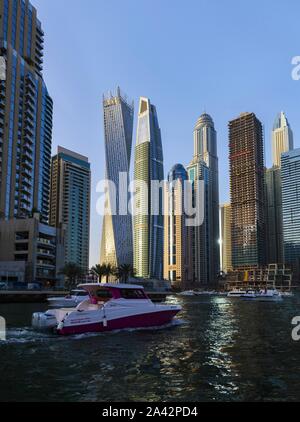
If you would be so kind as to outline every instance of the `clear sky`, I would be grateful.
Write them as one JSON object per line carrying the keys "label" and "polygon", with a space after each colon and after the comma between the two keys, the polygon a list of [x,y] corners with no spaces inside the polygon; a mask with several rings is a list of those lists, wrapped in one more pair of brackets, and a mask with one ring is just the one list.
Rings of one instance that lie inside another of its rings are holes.
{"label": "clear sky", "polygon": [[[228,155],[228,121],[244,111],[254,111],[265,126],[266,166],[271,164],[270,132],[276,115],[281,110],[285,111],[294,132],[295,146],[300,148],[300,81],[294,81],[291,76],[293,56],[300,56],[300,0],[252,0],[248,2],[236,0],[32,0],[45,32],[45,46],[44,77],[54,102],[53,154],[58,144],[88,156],[92,165],[91,265],[98,262],[100,250],[101,218],[97,215],[95,205],[97,198],[95,188],[97,181],[104,177],[104,145],[102,111],[102,94],[119,86],[134,100],[137,109],[139,96],[148,96],[156,106],[162,133],[165,167],[166,172],[177,162],[187,165],[193,156],[193,130],[196,120],[204,110],[213,117],[218,135],[220,182],[220,202],[229,200]],[[133,143],[136,139],[136,128],[135,124]]]}

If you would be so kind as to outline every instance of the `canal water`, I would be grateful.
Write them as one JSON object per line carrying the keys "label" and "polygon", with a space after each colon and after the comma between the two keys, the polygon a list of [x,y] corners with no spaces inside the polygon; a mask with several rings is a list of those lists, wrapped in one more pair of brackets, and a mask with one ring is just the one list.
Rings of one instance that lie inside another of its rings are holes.
{"label": "canal water", "polygon": [[287,298],[281,303],[264,303],[246,302],[236,298],[216,297],[171,297],[169,301],[183,305],[183,310],[176,321],[169,326],[158,329],[134,330],[101,334],[79,335],[65,338],[33,332],[30,328],[31,312],[46,310],[45,304],[22,304],[0,305],[0,315],[7,319],[7,342],[0,342],[0,401],[200,401],[245,401],[300,400],[300,342],[293,341],[291,335],[292,328],[291,321],[293,317],[300,314],[300,294],[292,298]]}

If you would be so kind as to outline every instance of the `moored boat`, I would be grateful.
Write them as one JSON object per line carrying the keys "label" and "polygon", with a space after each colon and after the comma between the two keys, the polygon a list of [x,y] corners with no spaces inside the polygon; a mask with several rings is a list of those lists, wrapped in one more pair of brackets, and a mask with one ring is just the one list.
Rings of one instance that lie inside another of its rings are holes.
{"label": "moored boat", "polygon": [[230,291],[227,296],[230,297],[237,297],[239,298],[246,294],[247,292],[246,290],[238,289],[234,289]]}
{"label": "moored boat", "polygon": [[49,304],[51,307],[62,308],[62,307],[71,308],[76,306],[84,300],[88,299],[88,295],[86,291],[82,289],[75,289],[70,292],[70,295],[69,295],[62,297],[49,297],[47,300]]}
{"label": "moored boat", "polygon": [[260,290],[256,295],[256,299],[257,301],[266,302],[275,302],[282,301],[283,299],[282,294],[278,291],[275,289],[263,289],[265,290]]}

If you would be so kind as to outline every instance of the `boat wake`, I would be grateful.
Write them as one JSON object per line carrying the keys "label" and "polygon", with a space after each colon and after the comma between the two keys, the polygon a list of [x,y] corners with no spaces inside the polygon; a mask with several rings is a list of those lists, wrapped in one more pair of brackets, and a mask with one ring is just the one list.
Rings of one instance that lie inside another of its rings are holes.
{"label": "boat wake", "polygon": [[78,334],[67,336],[60,336],[53,334],[49,332],[42,332],[36,331],[30,327],[17,328],[9,329],[7,332],[7,337],[6,341],[0,341],[0,347],[4,345],[14,344],[39,343],[55,341],[63,341],[78,340],[96,337],[110,336],[121,333],[127,333],[149,331],[157,331],[181,326],[187,324],[187,321],[178,318],[173,320],[169,323],[162,326],[157,327],[137,328],[131,328],[111,331],[106,333],[88,333]]}

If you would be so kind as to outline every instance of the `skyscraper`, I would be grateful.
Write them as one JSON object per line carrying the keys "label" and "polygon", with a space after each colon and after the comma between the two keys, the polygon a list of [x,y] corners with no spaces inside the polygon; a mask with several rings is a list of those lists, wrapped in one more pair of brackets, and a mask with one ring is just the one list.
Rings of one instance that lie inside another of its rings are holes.
{"label": "skyscraper", "polygon": [[192,268],[192,280],[197,283],[205,284],[212,283],[216,280],[220,267],[219,232],[219,198],[218,175],[217,138],[213,120],[207,113],[201,115],[196,124],[194,132],[194,157],[187,169],[190,181],[196,186],[199,180],[203,182],[205,191],[204,200],[204,221],[202,225],[198,227],[191,227],[189,230],[189,235],[191,239],[191,247],[189,255],[189,267]]}
{"label": "skyscraper", "polygon": [[31,215],[33,210],[39,210],[42,222],[48,222],[49,216],[50,173],[52,133],[52,111],[53,105],[42,76],[44,32],[38,19],[36,10],[28,0],[0,0],[0,50],[6,64],[6,78],[0,81],[0,218],[12,218],[25,217]]}
{"label": "skyscraper", "polygon": [[283,263],[283,237],[282,214],[282,195],[281,172],[281,168],[275,166],[266,170],[265,180],[266,194],[266,221],[267,245],[266,243],[267,251],[267,260],[269,264],[279,263]]}
{"label": "skyscraper", "polygon": [[293,133],[291,129],[288,121],[283,111],[277,115],[274,124],[272,134],[272,146],[273,162],[273,166],[281,167],[281,154],[289,151],[293,149]]}
{"label": "skyscraper", "polygon": [[220,206],[220,234],[221,256],[221,270],[225,273],[232,271],[232,254],[231,231],[231,204],[225,204]]}
{"label": "skyscraper", "polygon": [[88,158],[58,146],[57,154],[52,159],[51,181],[50,220],[50,225],[65,228],[65,263],[75,263],[80,266],[86,275],[89,269],[89,247],[90,225],[90,195],[91,173]]}
{"label": "skyscraper", "polygon": [[184,284],[188,280],[187,255],[187,228],[185,220],[184,205],[184,183],[188,180],[188,176],[184,167],[180,164],[176,164],[169,173],[168,178],[168,185],[164,200],[165,200],[164,217],[164,278],[174,283]]}
{"label": "skyscraper", "polygon": [[265,264],[265,229],[264,176],[264,156],[262,124],[257,118],[254,113],[242,113],[239,117],[229,122],[229,145],[230,177],[232,222],[232,257],[233,267],[237,269],[239,268],[256,267]]}
{"label": "skyscraper", "polygon": [[285,263],[291,265],[294,270],[296,278],[299,280],[300,274],[300,148],[296,149],[282,154],[281,164],[282,190],[282,204],[283,224],[284,246],[284,255]]}
{"label": "skyscraper", "polygon": [[290,151],[293,147],[293,133],[285,114],[282,112],[277,115],[274,123],[272,135],[273,167],[266,170],[266,198],[267,210],[266,214],[267,244],[267,259],[268,263],[283,263],[283,237],[282,214],[282,196],[281,173],[281,154]]}
{"label": "skyscraper", "polygon": [[[100,262],[106,264],[117,266],[124,264],[133,264],[132,220],[127,208],[122,216],[119,209],[120,190],[125,191],[125,197],[129,203],[129,195],[128,191],[130,163],[132,146],[133,120],[134,114],[134,105],[129,103],[125,96],[121,94],[120,88],[118,88],[116,96],[111,94],[107,97],[103,96],[104,122],[105,146],[106,172],[106,179],[114,183],[116,190],[116,198],[114,198],[114,194],[109,186],[106,198],[107,205],[105,214],[103,220]],[[125,186],[120,185],[119,178],[120,173],[124,173],[127,181]],[[116,205],[116,209],[114,213],[112,204]]]}
{"label": "skyscraper", "polygon": [[[135,197],[134,210],[134,267],[139,277],[161,279],[163,274],[163,189],[160,189],[158,197],[155,197],[155,193],[152,189],[152,181],[156,181],[159,183],[164,180],[163,157],[161,135],[155,106],[151,104],[149,98],[141,97],[139,104],[137,139],[135,154],[135,160],[134,179],[143,183],[149,188],[137,187],[137,193]],[[151,212],[156,208],[157,212]]]}

